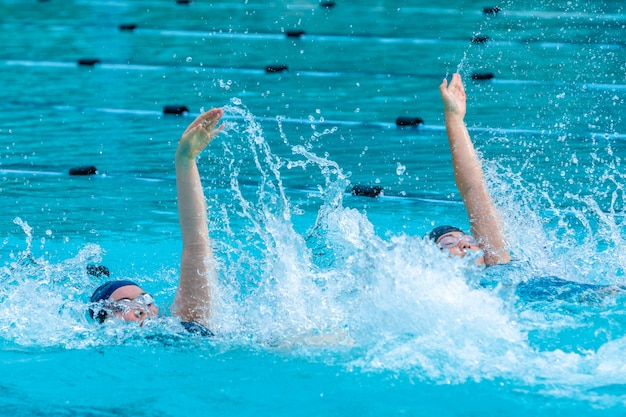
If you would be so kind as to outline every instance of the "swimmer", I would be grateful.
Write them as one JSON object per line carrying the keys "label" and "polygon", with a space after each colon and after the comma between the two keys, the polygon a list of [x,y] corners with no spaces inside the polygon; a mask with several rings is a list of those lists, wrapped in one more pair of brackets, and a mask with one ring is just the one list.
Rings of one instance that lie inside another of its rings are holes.
{"label": "swimmer", "polygon": [[[176,178],[179,220],[183,243],[180,270],[180,278],[171,312],[180,319],[184,327],[191,332],[207,335],[212,334],[206,327],[210,312],[211,298],[211,284],[215,278],[215,263],[208,231],[207,209],[196,161],[196,157],[223,128],[223,125],[217,126],[224,112],[220,109],[213,109],[197,117],[187,128],[181,136],[175,155]],[[106,282],[95,290],[90,300],[92,305],[88,313],[99,323],[112,319],[135,322],[142,325],[146,319],[158,316],[159,310],[153,298],[133,281],[119,280]]]}
{"label": "swimmer", "polygon": [[444,107],[445,124],[452,156],[453,168],[456,184],[465,206],[470,222],[471,234],[467,234],[459,228],[452,226],[437,226],[427,235],[443,250],[447,250],[451,255],[463,257],[470,251],[483,251],[483,255],[478,258],[477,263],[489,266],[508,263],[511,259],[509,251],[506,247],[503,229],[491,198],[484,182],[482,168],[464,121],[466,110],[466,96],[460,74],[454,73],[448,86],[448,82],[445,78],[439,88]]}

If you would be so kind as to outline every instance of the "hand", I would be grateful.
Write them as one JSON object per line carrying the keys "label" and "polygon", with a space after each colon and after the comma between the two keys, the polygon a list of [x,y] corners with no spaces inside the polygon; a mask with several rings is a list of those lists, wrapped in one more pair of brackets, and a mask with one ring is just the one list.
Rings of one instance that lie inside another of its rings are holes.
{"label": "hand", "polygon": [[460,74],[454,73],[451,80],[449,87],[446,79],[444,79],[439,88],[444,105],[444,111],[447,113],[451,113],[459,116],[464,117],[466,112],[466,96]]}
{"label": "hand", "polygon": [[185,158],[192,159],[202,151],[224,127],[224,124],[216,127],[223,115],[223,110],[219,108],[214,108],[202,114],[191,123],[184,132],[180,139],[176,153],[176,158]]}

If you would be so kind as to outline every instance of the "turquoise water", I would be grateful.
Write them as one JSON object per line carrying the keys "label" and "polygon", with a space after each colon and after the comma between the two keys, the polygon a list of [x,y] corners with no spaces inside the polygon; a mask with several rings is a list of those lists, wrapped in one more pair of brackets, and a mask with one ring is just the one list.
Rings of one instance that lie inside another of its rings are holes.
{"label": "turquoise water", "polygon": [[[199,2],[181,6],[172,1],[111,1],[25,2],[4,0],[0,2],[0,110],[0,197],[3,209],[0,224],[0,415],[456,415],[619,415],[625,413],[625,294],[605,287],[624,285],[624,121],[626,50],[623,38],[626,15],[622,2],[506,2],[497,16],[485,14],[481,3],[454,1],[443,6],[425,3],[368,1],[325,9],[316,2]],[[209,205],[210,228],[221,267],[212,327],[219,336],[208,340],[180,333],[175,321],[165,318],[141,329],[125,322],[98,327],[85,316],[87,298],[102,279],[85,274],[88,263],[107,265],[113,277],[137,280],[167,309],[175,292],[180,244],[176,209],[173,155],[179,135],[197,113],[214,106],[225,106],[228,128],[198,161]],[[505,223],[516,265],[480,274],[463,262],[446,258],[421,238],[434,224],[468,224],[452,175],[437,87],[444,76],[456,70],[464,76],[469,99],[467,123],[484,161],[487,179]],[[356,184],[383,187],[379,198],[352,196],[349,190]],[[396,128],[398,115],[424,118],[420,128]],[[70,167],[96,165],[96,176],[69,176]],[[186,116],[163,115],[162,108],[171,104],[188,106]],[[270,64],[288,65],[287,73],[265,73]],[[491,81],[473,81],[472,73],[493,73]],[[76,65],[84,57],[101,60],[93,67]],[[292,28],[306,31],[299,39],[284,35]],[[490,37],[486,44],[470,42],[476,34]],[[120,24],[137,24],[135,31],[120,31]],[[565,278],[564,286],[544,277]]]}

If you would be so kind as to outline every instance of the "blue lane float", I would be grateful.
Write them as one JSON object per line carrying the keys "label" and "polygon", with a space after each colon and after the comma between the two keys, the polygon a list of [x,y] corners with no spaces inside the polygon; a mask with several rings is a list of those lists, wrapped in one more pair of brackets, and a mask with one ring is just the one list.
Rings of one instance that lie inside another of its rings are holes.
{"label": "blue lane float", "polygon": [[380,196],[383,190],[381,186],[376,186],[360,184],[354,184],[350,190],[350,193],[355,196],[362,196],[374,198]]}
{"label": "blue lane float", "polygon": [[471,77],[473,81],[474,80],[479,80],[477,81],[486,80],[490,80],[496,77],[495,76],[493,73],[473,73]]}
{"label": "blue lane float", "polygon": [[78,65],[81,66],[94,66],[97,64],[101,63],[101,61],[99,59],[89,58],[78,59]]}
{"label": "blue lane float", "polygon": [[171,115],[175,115],[179,116],[190,112],[187,106],[183,105],[179,105],[173,104],[175,105],[165,105],[163,108],[163,114]]}
{"label": "blue lane float", "polygon": [[471,40],[472,43],[480,44],[484,44],[491,40],[490,39],[488,36],[477,34],[473,36]]}
{"label": "blue lane float", "polygon": [[491,15],[496,16],[501,10],[501,8],[497,6],[493,6],[489,7],[484,7],[483,9],[483,13],[487,15]]}
{"label": "blue lane float", "polygon": [[299,38],[300,37],[306,33],[302,30],[296,29],[291,29],[293,30],[288,30],[285,32],[287,37]]}
{"label": "blue lane float", "polygon": [[272,65],[267,65],[265,68],[265,72],[268,73],[280,73],[288,70],[288,66],[284,64],[274,64]]}
{"label": "blue lane float", "polygon": [[396,126],[403,127],[416,127],[420,125],[425,124],[424,123],[423,119],[419,117],[405,116],[400,116],[396,118]]}
{"label": "blue lane float", "polygon": [[97,174],[97,168],[94,166],[77,166],[79,167],[74,167],[69,170],[69,175],[74,176],[84,176],[93,175]]}
{"label": "blue lane float", "polygon": [[121,24],[119,25],[119,29],[122,31],[133,31],[137,28],[137,24],[132,23],[128,23],[126,24]]}

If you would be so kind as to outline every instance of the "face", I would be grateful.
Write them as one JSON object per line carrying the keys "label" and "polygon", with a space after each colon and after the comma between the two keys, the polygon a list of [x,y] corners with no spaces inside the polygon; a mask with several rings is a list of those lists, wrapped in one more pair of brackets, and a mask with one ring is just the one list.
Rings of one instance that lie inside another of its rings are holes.
{"label": "face", "polygon": [[158,315],[158,309],[149,295],[144,292],[140,287],[132,285],[129,285],[118,288],[110,295],[119,310],[115,312],[115,317],[121,320],[141,323],[149,317],[154,317]]}
{"label": "face", "polygon": [[[467,235],[461,232],[450,232],[441,236],[436,242],[441,250],[446,250],[453,256],[463,257],[470,251],[479,251],[480,248],[475,240],[471,235]],[[477,259],[477,264],[484,264],[484,259],[482,256]]]}

